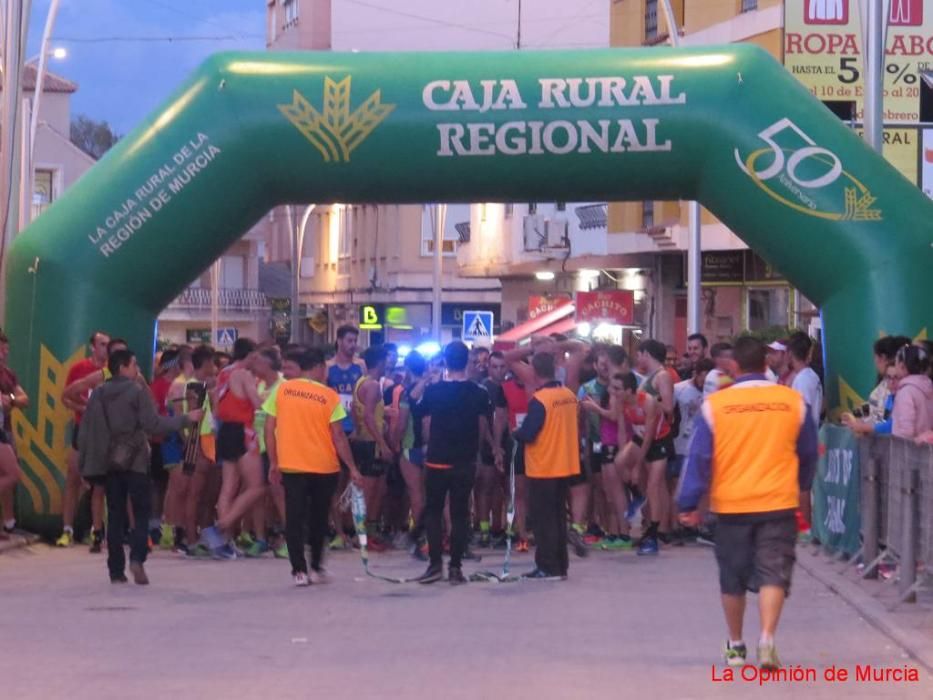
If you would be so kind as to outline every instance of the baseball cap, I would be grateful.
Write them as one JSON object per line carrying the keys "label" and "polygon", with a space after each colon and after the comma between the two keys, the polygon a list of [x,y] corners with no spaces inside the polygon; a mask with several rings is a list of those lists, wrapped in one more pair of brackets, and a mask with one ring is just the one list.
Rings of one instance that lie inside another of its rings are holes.
{"label": "baseball cap", "polygon": [[785,343],[780,340],[776,340],[766,346],[768,349],[776,351],[786,352],[787,348]]}

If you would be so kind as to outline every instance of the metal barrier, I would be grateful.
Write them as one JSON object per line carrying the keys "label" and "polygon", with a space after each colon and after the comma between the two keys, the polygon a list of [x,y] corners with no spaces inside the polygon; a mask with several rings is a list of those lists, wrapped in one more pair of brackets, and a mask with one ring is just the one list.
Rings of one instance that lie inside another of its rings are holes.
{"label": "metal barrier", "polygon": [[913,602],[926,579],[933,576],[933,446],[917,444],[900,438],[884,436],[871,436],[858,441],[862,479],[861,488],[861,560],[867,562],[862,577],[875,579],[880,565],[887,562],[896,566],[899,602]]}

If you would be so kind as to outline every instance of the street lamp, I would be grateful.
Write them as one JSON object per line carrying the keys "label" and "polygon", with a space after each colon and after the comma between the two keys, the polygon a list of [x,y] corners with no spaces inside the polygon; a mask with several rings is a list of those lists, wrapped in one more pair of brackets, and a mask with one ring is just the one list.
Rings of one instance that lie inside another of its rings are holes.
{"label": "street lamp", "polygon": [[28,176],[29,190],[24,196],[30,201],[34,190],[34,169],[35,147],[36,142],[41,100],[46,72],[46,58],[51,57],[57,60],[64,60],[67,56],[67,50],[63,47],[55,47],[51,50],[47,49],[26,61],[27,66],[38,60],[36,72],[35,85],[31,109],[30,129],[29,134],[27,166],[26,172]]}

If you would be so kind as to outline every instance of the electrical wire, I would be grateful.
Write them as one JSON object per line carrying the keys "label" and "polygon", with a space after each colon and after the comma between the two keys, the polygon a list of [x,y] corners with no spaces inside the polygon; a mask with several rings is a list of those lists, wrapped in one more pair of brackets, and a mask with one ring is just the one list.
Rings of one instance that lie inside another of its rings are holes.
{"label": "electrical wire", "polygon": [[264,38],[264,35],[254,34],[246,34],[242,35],[190,35],[168,36],[113,36],[91,37],[77,37],[59,36],[55,37],[55,41],[71,43],[89,43],[138,42],[142,43],[155,42],[168,42],[221,41],[240,41],[244,39],[255,39]]}

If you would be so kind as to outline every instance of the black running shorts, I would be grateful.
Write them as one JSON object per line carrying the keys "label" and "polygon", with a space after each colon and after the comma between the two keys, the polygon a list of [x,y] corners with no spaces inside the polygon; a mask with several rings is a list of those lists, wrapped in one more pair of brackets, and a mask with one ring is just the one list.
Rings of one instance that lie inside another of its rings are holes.
{"label": "black running shorts", "polygon": [[235,462],[247,454],[246,435],[244,423],[222,422],[217,432],[216,445],[216,456],[218,462],[228,461]]}
{"label": "black running shorts", "polygon": [[386,474],[388,465],[383,461],[376,458],[376,443],[368,441],[354,441],[349,442],[354,461],[361,474],[365,477],[380,477]]}
{"label": "black running shorts", "polygon": [[719,567],[721,593],[729,595],[742,595],[747,591],[758,592],[761,586],[779,586],[789,595],[793,567],[795,562],[795,547],[797,536],[796,520],[792,511],[783,511],[770,518],[767,514],[733,517],[720,515],[716,524],[714,537],[716,558]]}

